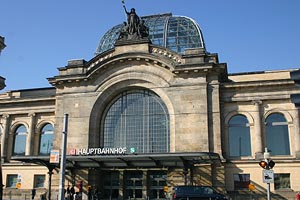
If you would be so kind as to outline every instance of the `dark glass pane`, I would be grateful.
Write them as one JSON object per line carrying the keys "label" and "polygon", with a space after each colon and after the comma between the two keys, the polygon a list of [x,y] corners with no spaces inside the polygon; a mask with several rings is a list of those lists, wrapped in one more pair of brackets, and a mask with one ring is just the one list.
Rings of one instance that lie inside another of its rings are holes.
{"label": "dark glass pane", "polygon": [[114,198],[118,198],[119,196],[119,190],[117,189],[112,189],[111,193],[111,197]]}
{"label": "dark glass pane", "polygon": [[275,190],[285,189],[289,189],[291,188],[290,183],[290,174],[288,173],[276,174],[275,172],[274,177],[274,186]]}
{"label": "dark glass pane", "polygon": [[[272,155],[290,155],[290,145],[289,136],[288,125],[287,125],[285,117],[281,114],[275,113],[276,114],[271,114],[266,120],[267,124],[266,129],[266,143],[267,147],[270,151],[271,156]],[[278,145],[278,141],[280,141],[280,145]]]}
{"label": "dark glass pane", "polygon": [[286,122],[286,121],[285,117],[281,114],[277,113],[273,114],[272,114],[267,117],[266,122],[269,124],[275,122]]}
{"label": "dark glass pane", "polygon": [[142,190],[140,189],[136,189],[135,192],[135,198],[142,198]]}
{"label": "dark glass pane", "polygon": [[25,155],[26,142],[27,134],[27,130],[25,126],[23,124],[16,129],[14,140],[14,147],[13,154],[16,155]]}
{"label": "dark glass pane", "polygon": [[16,188],[16,185],[18,181],[18,175],[7,175],[6,187],[9,188]]}
{"label": "dark glass pane", "polygon": [[243,127],[247,125],[248,123],[248,121],[246,117],[242,115],[237,115],[235,116],[230,119],[229,126],[236,126]]}
{"label": "dark glass pane", "polygon": [[41,132],[40,141],[40,147],[39,154],[42,155],[49,155],[51,150],[53,147],[53,126],[51,124],[47,124],[42,128]]}
{"label": "dark glass pane", "polygon": [[[284,126],[267,126],[266,129],[266,134],[267,146],[270,151],[270,154],[273,155],[290,155],[290,144],[289,140],[288,129],[287,125],[282,125]],[[280,146],[279,143],[278,143],[280,140]]]}
{"label": "dark glass pane", "polygon": [[234,181],[234,190],[243,190],[248,189],[248,187],[250,183],[250,174],[235,174],[233,175]]}
{"label": "dark glass pane", "polygon": [[34,175],[34,187],[37,188],[43,188],[45,185],[45,175]]}
{"label": "dark glass pane", "polygon": [[229,152],[231,157],[250,156],[251,156],[251,147],[250,128],[246,125],[248,125],[248,121],[246,117],[242,115],[237,115],[233,117],[232,117],[230,121],[229,122]]}

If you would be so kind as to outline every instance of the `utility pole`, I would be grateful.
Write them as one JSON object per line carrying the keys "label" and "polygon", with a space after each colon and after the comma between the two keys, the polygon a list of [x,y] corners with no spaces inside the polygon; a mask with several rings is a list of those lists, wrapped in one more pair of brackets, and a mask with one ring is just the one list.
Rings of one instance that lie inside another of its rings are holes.
{"label": "utility pole", "polygon": [[59,200],[64,200],[64,192],[65,174],[66,157],[66,153],[67,137],[68,119],[68,114],[64,114],[64,119],[62,137],[62,146],[61,155],[60,172],[60,176],[59,193]]}

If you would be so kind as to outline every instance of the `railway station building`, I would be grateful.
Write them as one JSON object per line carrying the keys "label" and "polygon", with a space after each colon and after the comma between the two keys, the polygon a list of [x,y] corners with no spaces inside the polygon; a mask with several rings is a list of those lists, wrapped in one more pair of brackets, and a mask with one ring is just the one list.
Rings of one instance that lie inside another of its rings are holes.
{"label": "railway station building", "polygon": [[[0,95],[0,120],[3,191],[5,197],[23,198],[25,194],[29,197],[34,187],[39,195],[44,195],[48,198],[57,199],[59,189],[60,165],[52,162],[62,154],[62,135],[66,134],[67,141],[66,153],[65,188],[75,186],[75,192],[82,192],[82,199],[88,199],[89,193],[98,191],[100,199],[171,199],[174,187],[180,185],[209,185],[237,200],[251,193],[263,199],[266,193],[262,175],[263,170],[258,163],[264,159],[265,147],[276,164],[273,169],[274,175],[271,185],[272,196],[278,199],[292,199],[300,188],[300,151],[299,108],[291,100],[290,96],[299,92],[291,76],[297,69],[228,73],[226,63],[219,63],[218,53],[211,53],[207,51],[201,29],[195,20],[185,16],[176,16],[169,13],[141,17],[139,20],[145,24],[147,29],[143,30],[144,35],[130,23],[115,25],[102,36],[96,49],[95,56],[90,60],[79,59],[66,61],[66,66],[58,68],[58,74],[48,78],[49,87],[8,91]],[[63,132],[67,115],[67,132]]]}

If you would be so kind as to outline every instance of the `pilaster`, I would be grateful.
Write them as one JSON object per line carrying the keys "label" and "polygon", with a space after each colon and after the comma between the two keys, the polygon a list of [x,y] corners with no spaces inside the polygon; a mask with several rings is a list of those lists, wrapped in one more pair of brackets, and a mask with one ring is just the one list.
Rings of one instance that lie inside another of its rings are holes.
{"label": "pilaster", "polygon": [[9,117],[11,117],[7,114],[3,114],[2,116],[3,120],[3,132],[1,136],[1,155],[2,159],[4,159],[5,161],[7,154],[7,142],[6,142],[8,138],[9,132]]}
{"label": "pilaster", "polygon": [[35,117],[35,113],[29,113],[28,115],[30,118],[29,125],[28,136],[26,142],[26,146],[25,155],[32,155],[33,149],[33,145],[34,147],[33,143],[34,131],[35,130],[34,125]]}
{"label": "pilaster", "polygon": [[256,100],[251,102],[254,104],[254,110],[253,114],[254,120],[254,131],[255,139],[254,143],[255,145],[253,146],[255,154],[255,159],[261,159],[263,156],[263,151],[262,134],[262,126],[261,116],[260,111],[261,113],[261,107],[262,101]]}
{"label": "pilaster", "polygon": [[295,133],[294,139],[295,145],[294,143],[295,147],[295,156],[296,158],[300,158],[300,133],[299,126],[300,128],[299,122],[300,124],[299,115],[299,109],[300,107],[298,106],[296,106],[296,108],[294,112],[294,121],[293,119],[294,123],[294,135]]}

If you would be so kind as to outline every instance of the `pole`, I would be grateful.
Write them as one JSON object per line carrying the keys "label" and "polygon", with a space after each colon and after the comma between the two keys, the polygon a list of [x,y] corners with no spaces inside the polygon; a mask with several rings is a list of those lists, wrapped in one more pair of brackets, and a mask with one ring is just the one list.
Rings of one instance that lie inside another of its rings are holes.
{"label": "pole", "polygon": [[64,192],[65,174],[66,157],[66,153],[67,137],[68,119],[68,114],[64,114],[64,119],[62,137],[62,146],[61,155],[60,176],[59,193],[59,200],[64,200]]}
{"label": "pole", "polygon": [[267,183],[267,200],[270,200],[270,183]]}
{"label": "pole", "polygon": [[51,168],[51,170],[48,168],[49,171],[48,172],[49,177],[48,182],[48,199],[51,200],[51,185],[52,175],[53,173]]}
{"label": "pole", "polygon": [[[269,163],[270,155],[268,151],[268,149],[269,148],[265,147],[264,158],[266,163]],[[270,200],[270,183],[267,183],[267,200]],[[267,164],[267,170],[269,170],[269,164]]]}

